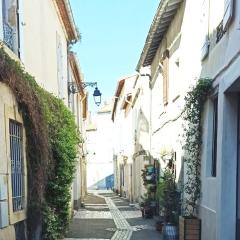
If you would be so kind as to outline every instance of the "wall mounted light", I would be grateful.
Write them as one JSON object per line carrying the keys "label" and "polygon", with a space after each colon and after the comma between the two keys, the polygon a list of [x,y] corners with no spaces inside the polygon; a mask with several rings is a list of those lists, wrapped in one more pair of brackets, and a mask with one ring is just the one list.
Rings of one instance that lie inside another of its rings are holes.
{"label": "wall mounted light", "polygon": [[94,93],[93,94],[94,100],[96,105],[99,106],[101,103],[101,95],[102,95],[100,91],[97,86],[97,82],[82,82],[80,86],[75,82],[68,82],[68,89],[69,93],[74,94],[80,92],[81,87],[83,89],[89,86],[91,87],[95,87]]}

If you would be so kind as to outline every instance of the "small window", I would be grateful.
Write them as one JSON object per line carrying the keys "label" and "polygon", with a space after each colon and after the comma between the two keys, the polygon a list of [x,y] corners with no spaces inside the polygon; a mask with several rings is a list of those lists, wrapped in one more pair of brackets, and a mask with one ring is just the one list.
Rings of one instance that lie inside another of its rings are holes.
{"label": "small window", "polygon": [[212,177],[216,177],[217,165],[217,141],[218,117],[218,97],[215,97],[213,100],[213,127],[212,144],[212,164],[211,173]]}
{"label": "small window", "polygon": [[3,40],[6,45],[15,53],[20,57],[19,49],[20,45],[19,26],[19,21],[18,0],[3,0],[2,4],[3,28]]}
{"label": "small window", "polygon": [[64,97],[64,83],[63,66],[63,51],[61,39],[60,35],[57,32],[56,37],[56,42],[57,64],[57,68],[58,86],[58,94],[59,98],[63,99]]}
{"label": "small window", "polygon": [[168,103],[169,87],[169,52],[167,49],[163,54],[163,58],[162,62],[163,68],[163,103],[165,107]]}
{"label": "small window", "polygon": [[13,212],[21,211],[24,207],[24,176],[23,155],[23,150],[22,129],[22,125],[14,120],[10,120],[9,123],[10,148],[11,168],[11,179],[12,185],[11,183],[12,191],[12,200]]}

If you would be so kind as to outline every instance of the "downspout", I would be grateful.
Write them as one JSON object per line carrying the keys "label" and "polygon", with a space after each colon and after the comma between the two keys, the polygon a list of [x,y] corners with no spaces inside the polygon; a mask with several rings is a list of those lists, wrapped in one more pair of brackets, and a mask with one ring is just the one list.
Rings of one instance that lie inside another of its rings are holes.
{"label": "downspout", "polygon": [[149,125],[150,139],[150,164],[154,164],[152,154],[152,86],[151,82],[152,84],[152,79],[150,75],[149,80],[150,96],[150,118],[149,122],[150,121]]}
{"label": "downspout", "polygon": [[[68,82],[67,87],[68,88],[69,84],[71,82],[70,77],[70,73],[69,60],[69,56],[71,43],[68,41],[67,42],[67,84]],[[68,90],[68,106],[70,109],[71,102],[70,98],[71,94],[69,90],[69,88]]]}

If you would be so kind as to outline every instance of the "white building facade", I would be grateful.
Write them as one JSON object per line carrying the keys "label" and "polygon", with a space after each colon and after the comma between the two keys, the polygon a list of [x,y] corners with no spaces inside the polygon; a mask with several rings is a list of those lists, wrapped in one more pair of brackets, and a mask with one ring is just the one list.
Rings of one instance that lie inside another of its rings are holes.
{"label": "white building facade", "polygon": [[[79,35],[72,14],[69,0],[51,1],[52,0],[37,1],[11,0],[0,0],[0,43],[9,56],[18,62],[29,73],[35,78],[37,83],[49,92],[63,100],[67,107],[69,104],[68,85],[70,72],[75,69],[70,66],[69,46],[79,40]],[[26,140],[25,131],[22,118],[15,98],[8,87],[0,83],[0,156],[0,239],[14,240],[16,239],[25,239],[26,235],[27,202],[28,198],[28,182],[26,156]],[[18,156],[22,155],[16,161],[22,161],[22,168],[16,170],[21,171],[23,177],[22,182],[14,183],[11,179],[13,168],[11,162],[15,161],[11,156],[12,152],[12,147],[10,143],[14,137],[19,139],[17,149],[21,149]],[[75,112],[78,125],[80,130],[84,130],[84,128],[79,122],[84,119],[83,114],[87,102],[84,102],[84,93],[78,103],[85,107],[79,106],[79,113]],[[16,184],[24,184],[21,187],[23,191],[21,196],[23,204],[19,200],[15,205],[14,200],[16,193]],[[75,200],[79,200],[81,193],[73,193]],[[74,75],[74,81],[81,81]],[[80,185],[76,188],[80,191]]]}
{"label": "white building facade", "polygon": [[240,210],[239,146],[238,142],[239,136],[239,78],[240,72],[239,37],[240,33],[239,29],[240,1],[236,0],[222,1],[209,0],[187,1],[166,0],[161,1],[148,35],[137,69],[141,76],[145,67],[150,67],[149,81],[151,92],[150,100],[151,104],[151,144],[150,151],[153,158],[159,159],[162,168],[164,164],[161,156],[164,151],[174,152],[174,156],[176,172],[176,181],[183,187],[185,170],[182,160],[183,155],[181,138],[182,130],[182,120],[181,116],[184,105],[184,97],[190,86],[195,84],[199,78],[208,78],[213,80],[213,90],[205,105],[203,119],[203,136],[201,178],[202,182],[201,191],[201,198],[199,202],[198,216],[202,221],[201,239],[207,240],[240,239]]}
{"label": "white building facade", "polygon": [[105,103],[94,116],[93,115],[91,120],[90,118],[86,127],[86,133],[87,161],[87,187],[90,189],[104,189],[113,187],[113,139],[112,135],[113,129],[113,125],[111,119],[111,115],[112,103]]}

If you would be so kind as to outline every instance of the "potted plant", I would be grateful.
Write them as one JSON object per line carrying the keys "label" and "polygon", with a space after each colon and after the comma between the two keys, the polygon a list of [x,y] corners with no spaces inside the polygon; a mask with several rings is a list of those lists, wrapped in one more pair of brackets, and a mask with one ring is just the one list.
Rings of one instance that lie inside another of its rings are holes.
{"label": "potted plant", "polygon": [[160,216],[158,220],[156,222],[155,227],[156,225],[156,230],[160,232],[161,234],[163,229],[164,223],[164,221],[163,216]]}
{"label": "potted plant", "polygon": [[151,203],[152,199],[150,198],[149,197],[147,193],[145,195],[141,197],[140,208],[141,206],[142,217],[145,218],[152,218],[153,216],[154,211],[153,210],[153,206],[152,208]]}
{"label": "potted plant", "polygon": [[166,168],[164,171],[163,176],[160,177],[157,188],[157,195],[159,203],[160,209],[160,211],[163,216],[164,221],[163,232],[165,239],[171,239],[173,240],[178,239],[177,222],[178,224],[179,202],[179,196],[176,185],[175,181],[175,177],[172,171],[172,169]]}
{"label": "potted plant", "polygon": [[142,200],[140,204],[142,212],[142,216],[147,218],[151,218],[156,212],[156,201],[155,197],[156,189],[156,183],[155,170],[153,165],[145,165],[145,167],[142,171],[142,175],[143,183],[146,189],[146,193],[145,194],[142,198]]}

